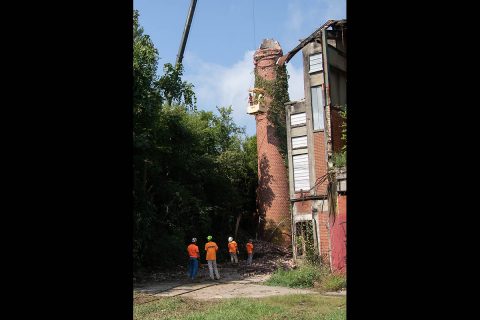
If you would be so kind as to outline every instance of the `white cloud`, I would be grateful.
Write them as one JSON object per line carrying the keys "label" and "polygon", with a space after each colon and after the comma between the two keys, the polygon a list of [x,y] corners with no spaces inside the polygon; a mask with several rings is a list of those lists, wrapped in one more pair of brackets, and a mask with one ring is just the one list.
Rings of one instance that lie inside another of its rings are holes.
{"label": "white cloud", "polygon": [[187,52],[184,60],[185,68],[185,80],[193,83],[198,102],[198,108],[203,110],[216,111],[216,106],[232,106],[233,111],[232,116],[234,120],[238,125],[246,127],[247,134],[251,135],[255,134],[255,117],[246,113],[248,97],[248,90],[253,87],[254,80],[253,67],[253,55],[254,51],[246,51],[242,59],[231,66],[226,67],[218,64],[207,62]]}
{"label": "white cloud", "polygon": [[[248,98],[248,90],[254,86],[254,79],[253,68],[254,70],[253,57],[254,51],[246,51],[242,59],[230,66],[226,66],[204,61],[200,58],[192,54],[187,52],[184,60],[185,70],[185,74],[184,78],[195,86],[194,90],[198,101],[197,105],[200,110],[216,111],[216,106],[227,106],[231,105],[233,110],[232,116],[234,120],[238,125],[246,127],[246,131],[248,135],[255,135],[255,117],[246,113]],[[297,68],[291,63],[288,63],[287,68],[289,76],[289,95],[291,100],[298,100],[302,99],[304,95],[303,86],[303,67]]]}
{"label": "white cloud", "polygon": [[296,101],[300,100],[304,98],[304,83],[303,70],[303,66],[296,68],[291,62],[287,64],[287,70],[289,77],[289,96],[291,101]]}

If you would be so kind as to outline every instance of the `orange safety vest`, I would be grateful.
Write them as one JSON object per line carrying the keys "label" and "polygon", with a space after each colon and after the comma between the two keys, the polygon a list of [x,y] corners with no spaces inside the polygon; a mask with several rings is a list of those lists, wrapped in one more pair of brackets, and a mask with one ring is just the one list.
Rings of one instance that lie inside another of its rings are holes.
{"label": "orange safety vest", "polygon": [[232,241],[228,243],[228,248],[230,253],[236,253],[237,251],[237,243],[234,241]]}
{"label": "orange safety vest", "polygon": [[192,243],[187,247],[187,251],[189,255],[189,257],[196,258],[200,258],[200,256],[198,246]]}
{"label": "orange safety vest", "polygon": [[248,253],[253,253],[253,245],[252,243],[248,243],[246,244],[247,252]]}
{"label": "orange safety vest", "polygon": [[218,247],[216,243],[212,241],[205,243],[206,256],[206,260],[216,260],[216,252],[218,251]]}

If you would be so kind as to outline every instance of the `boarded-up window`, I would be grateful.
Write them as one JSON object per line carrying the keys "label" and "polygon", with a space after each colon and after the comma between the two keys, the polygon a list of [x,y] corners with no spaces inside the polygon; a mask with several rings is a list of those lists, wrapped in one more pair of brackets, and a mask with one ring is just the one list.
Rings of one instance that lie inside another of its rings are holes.
{"label": "boarded-up window", "polygon": [[307,136],[305,135],[306,136],[301,136],[292,138],[292,148],[294,149],[298,148],[302,148],[307,147]]}
{"label": "boarded-up window", "polygon": [[323,130],[324,128],[324,114],[323,116],[324,108],[324,102],[322,88],[321,86],[311,87],[312,106],[313,120],[314,131],[315,130]]}
{"label": "boarded-up window", "polygon": [[306,122],[306,113],[299,113],[295,114],[292,114],[291,117],[291,126],[300,125],[305,124]]}
{"label": "boarded-up window", "polygon": [[323,69],[323,65],[322,54],[314,54],[309,57],[310,61],[310,73],[320,71],[324,70]]}
{"label": "boarded-up window", "polygon": [[309,174],[308,158],[308,154],[297,155],[293,156],[293,160],[294,188],[296,192],[301,190],[307,191],[310,189]]}

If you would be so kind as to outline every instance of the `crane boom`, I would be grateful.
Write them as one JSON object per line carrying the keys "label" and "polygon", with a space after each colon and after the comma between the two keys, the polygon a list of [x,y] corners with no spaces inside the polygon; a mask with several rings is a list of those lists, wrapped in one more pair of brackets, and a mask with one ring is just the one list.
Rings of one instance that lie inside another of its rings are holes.
{"label": "crane boom", "polygon": [[194,13],[197,0],[192,0],[190,6],[185,27],[183,32],[179,50],[177,56],[177,58],[176,65],[181,64],[183,59],[183,56],[190,28]]}

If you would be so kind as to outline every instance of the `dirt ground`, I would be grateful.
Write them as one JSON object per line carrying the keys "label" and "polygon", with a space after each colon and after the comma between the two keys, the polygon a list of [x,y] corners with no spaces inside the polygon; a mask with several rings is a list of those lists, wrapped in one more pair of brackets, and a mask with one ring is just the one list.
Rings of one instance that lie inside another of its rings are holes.
{"label": "dirt ground", "polygon": [[234,266],[229,263],[217,264],[221,280],[211,280],[209,276],[208,264],[201,263],[197,277],[194,281],[188,279],[186,266],[179,266],[175,271],[153,273],[134,282],[135,303],[145,303],[163,297],[179,296],[205,300],[241,297],[264,297],[276,295],[307,293],[312,294],[320,294],[315,291],[307,289],[296,289],[280,287],[275,287],[262,285],[277,268],[291,269],[295,267],[290,251],[266,242],[256,241],[253,262],[251,266],[247,266],[245,261],[239,261],[239,264]]}
{"label": "dirt ground", "polygon": [[[295,267],[290,251],[277,245],[259,240],[255,240],[255,249],[253,258],[253,262],[251,266],[247,266],[245,260],[239,260],[238,266],[233,267],[229,262],[223,263],[217,263],[219,270],[223,270],[227,278],[234,278],[237,280],[247,277],[262,275],[268,275],[272,273],[278,268],[290,269]],[[170,270],[166,272],[156,272],[148,274],[137,275],[134,279],[134,285],[142,285],[148,282],[154,282],[177,281],[186,279],[187,267],[183,265],[179,265],[175,270]],[[208,267],[205,261],[202,259],[197,277],[200,280],[208,280]]]}
{"label": "dirt ground", "polygon": [[240,260],[238,266],[228,263],[217,263],[221,279],[213,281],[209,276],[208,265],[204,262],[200,264],[197,276],[193,282],[188,279],[186,266],[180,266],[174,271],[152,273],[147,276],[143,276],[134,283],[134,290],[137,295],[136,299],[137,303],[148,302],[154,297],[171,296],[181,296],[199,299],[210,299],[240,297],[257,297],[298,292],[298,290],[285,288],[264,286],[260,285],[278,268],[293,268],[293,261],[291,255],[287,250],[266,242],[256,241],[253,262],[251,266],[247,266],[245,260]]}
{"label": "dirt ground", "polygon": [[245,276],[241,275],[236,267],[219,267],[219,272],[222,279],[213,281],[208,277],[208,268],[205,264],[200,270],[197,279],[194,281],[187,280],[186,274],[184,279],[171,281],[151,281],[141,284],[135,285],[135,292],[139,294],[136,300],[139,303],[151,301],[152,297],[168,297],[181,296],[196,299],[219,299],[241,297],[264,297],[274,295],[301,293],[319,293],[306,289],[294,289],[279,287],[264,286],[261,283],[270,277],[270,274]]}

